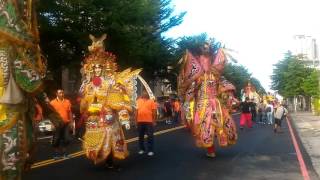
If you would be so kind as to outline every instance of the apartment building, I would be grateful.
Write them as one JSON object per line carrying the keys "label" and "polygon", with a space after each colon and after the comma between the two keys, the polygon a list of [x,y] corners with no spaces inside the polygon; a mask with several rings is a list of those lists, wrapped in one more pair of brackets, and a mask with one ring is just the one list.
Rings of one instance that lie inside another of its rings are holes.
{"label": "apartment building", "polygon": [[319,53],[319,47],[317,41],[317,40],[315,37],[306,35],[295,35],[294,38],[294,46],[292,50],[293,54],[296,55],[300,56],[302,61],[304,61],[306,65],[312,68],[315,68],[320,70]]}

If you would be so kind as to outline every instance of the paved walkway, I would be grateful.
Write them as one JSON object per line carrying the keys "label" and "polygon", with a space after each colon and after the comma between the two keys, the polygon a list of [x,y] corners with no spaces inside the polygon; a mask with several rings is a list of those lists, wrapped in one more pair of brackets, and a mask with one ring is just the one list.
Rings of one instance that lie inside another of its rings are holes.
{"label": "paved walkway", "polygon": [[293,122],[294,123],[302,142],[304,147],[309,155],[311,159],[314,168],[319,177],[320,177],[320,116],[315,116],[311,114],[313,113],[307,112],[299,112],[297,113],[291,113],[291,117]]}

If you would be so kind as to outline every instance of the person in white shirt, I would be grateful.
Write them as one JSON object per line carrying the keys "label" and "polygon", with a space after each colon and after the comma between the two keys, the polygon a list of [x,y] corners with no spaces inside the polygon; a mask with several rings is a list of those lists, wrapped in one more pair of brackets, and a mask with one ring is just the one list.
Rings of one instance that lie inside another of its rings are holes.
{"label": "person in white shirt", "polygon": [[282,121],[288,113],[287,109],[280,103],[279,103],[275,110],[274,116],[275,120],[274,126],[274,130],[275,134],[277,132],[281,132],[281,123]]}
{"label": "person in white shirt", "polygon": [[273,120],[272,122],[273,117],[273,113],[274,109],[272,103],[269,101],[266,107],[267,122],[269,125],[273,124]]}

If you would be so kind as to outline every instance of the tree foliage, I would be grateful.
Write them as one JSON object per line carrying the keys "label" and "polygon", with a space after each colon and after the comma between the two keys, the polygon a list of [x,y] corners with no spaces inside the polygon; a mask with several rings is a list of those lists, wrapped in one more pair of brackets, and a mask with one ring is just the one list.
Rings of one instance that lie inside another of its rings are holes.
{"label": "tree foliage", "polygon": [[282,96],[287,97],[291,97],[300,95],[312,97],[310,96],[319,96],[319,83],[317,71],[306,66],[303,61],[302,62],[298,56],[293,55],[289,52],[285,54],[285,58],[274,65],[273,74],[271,78],[272,80],[272,89],[278,91]]}
{"label": "tree foliage", "polygon": [[40,1],[38,10],[41,39],[41,46],[48,59],[50,69],[54,71],[58,69],[62,66],[73,67],[80,70],[80,63],[87,52],[87,46],[90,45],[89,34],[97,35],[98,36],[106,32],[108,36],[106,43],[107,50],[112,51],[118,58],[119,67],[126,68],[130,66],[135,67],[142,67],[147,77],[151,78],[158,69],[165,68],[167,63],[175,58],[170,50],[173,41],[162,37],[162,33],[181,23],[185,12],[173,16],[173,9],[170,5],[171,0],[69,0],[53,0],[49,1]]}
{"label": "tree foliage", "polygon": [[284,95],[285,91],[284,92],[285,86],[285,79],[286,81],[285,72],[289,71],[288,70],[288,63],[292,57],[292,56],[291,52],[289,52],[285,54],[285,58],[274,65],[273,73],[271,77],[272,80],[271,89],[276,90],[277,90],[279,94]]}
{"label": "tree foliage", "polygon": [[250,81],[254,86],[255,87],[258,94],[260,95],[267,94],[267,93],[263,87],[258,79],[254,77],[252,77],[251,76]]}
{"label": "tree foliage", "polygon": [[186,49],[190,50],[193,54],[199,55],[201,50],[200,49],[201,46],[206,42],[210,42],[212,49],[213,52],[217,51],[219,47],[220,48],[222,46],[220,42],[217,41],[213,38],[209,38],[207,34],[205,33],[201,33],[201,34],[193,36],[186,36],[182,37],[178,40],[177,41],[177,47],[175,51],[176,54],[180,56],[182,56]]}
{"label": "tree foliage", "polygon": [[318,71],[314,69],[310,69],[309,74],[309,75],[303,80],[302,89],[306,95],[319,98],[320,94],[319,85],[319,71]]}
{"label": "tree foliage", "polygon": [[251,85],[252,83],[256,89],[257,93],[261,95],[266,93],[265,89],[263,87],[260,82],[257,78],[253,77],[251,73],[250,74],[247,68],[246,68],[242,65],[230,63],[228,63],[225,67],[224,73],[223,74],[226,78],[228,80],[232,83],[233,83],[236,88],[236,94],[239,98],[241,94],[241,88],[242,90],[249,81],[250,81]]}

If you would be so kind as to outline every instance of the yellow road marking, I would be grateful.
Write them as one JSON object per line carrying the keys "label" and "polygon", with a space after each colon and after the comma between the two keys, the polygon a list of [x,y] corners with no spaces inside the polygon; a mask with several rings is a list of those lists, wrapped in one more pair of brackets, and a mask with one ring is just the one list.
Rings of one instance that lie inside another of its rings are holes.
{"label": "yellow road marking", "polygon": [[[77,152],[70,154],[69,155],[70,158],[66,159],[61,159],[57,160],[51,159],[46,160],[35,163],[32,165],[31,169],[37,168],[60,162],[70,159],[78,157],[84,155],[85,153],[84,151],[81,151]],[[187,127],[183,125],[184,126],[179,126],[177,127],[164,130],[160,131],[154,133],[154,135],[159,135],[173,131],[181,129]],[[136,138],[133,138],[126,140],[126,143],[129,143],[134,142],[138,140],[138,137],[134,137]]]}

